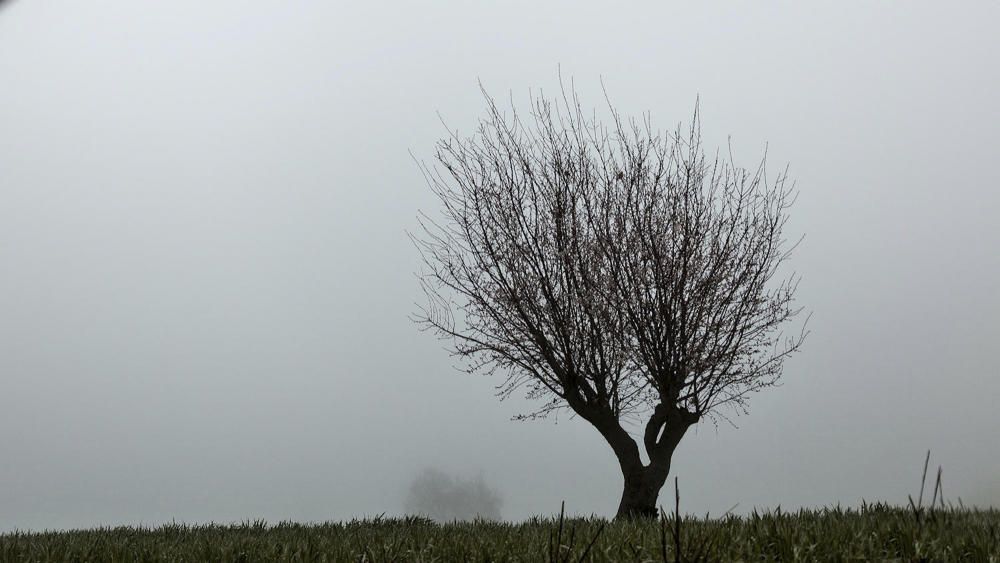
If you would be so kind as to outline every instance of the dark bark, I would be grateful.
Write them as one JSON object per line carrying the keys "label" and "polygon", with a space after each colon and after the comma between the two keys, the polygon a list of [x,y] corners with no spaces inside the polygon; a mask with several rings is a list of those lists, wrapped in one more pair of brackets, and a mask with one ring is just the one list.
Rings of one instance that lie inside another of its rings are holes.
{"label": "dark bark", "polygon": [[669,463],[666,470],[654,471],[652,466],[642,466],[629,472],[623,469],[624,485],[621,500],[617,511],[616,518],[655,518],[658,513],[656,506],[659,492],[665,482],[669,469]]}
{"label": "dark bark", "polygon": [[615,453],[623,475],[623,492],[615,518],[655,518],[657,514],[657,504],[658,495],[669,474],[673,453],[689,427],[698,421],[699,416],[681,409],[671,408],[661,404],[655,410],[647,426],[644,441],[650,461],[647,465],[642,462],[636,442],[620,425],[617,420],[598,420],[596,424]]}

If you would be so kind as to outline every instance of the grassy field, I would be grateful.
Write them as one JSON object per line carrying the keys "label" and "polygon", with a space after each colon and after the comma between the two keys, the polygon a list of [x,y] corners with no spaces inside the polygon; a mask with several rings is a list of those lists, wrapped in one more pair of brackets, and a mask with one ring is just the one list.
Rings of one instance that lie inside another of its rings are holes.
{"label": "grassy field", "polygon": [[253,523],[199,526],[169,525],[148,529],[130,527],[39,533],[13,533],[0,536],[0,560],[49,562],[202,561],[246,562],[255,561],[780,561],[820,561],[867,560],[1000,562],[1000,511],[959,509],[931,511],[869,504],[857,510],[828,509],[790,513],[776,512],[713,519],[664,517],[657,521],[632,522],[597,519],[534,519],[520,524],[480,522],[439,525],[423,518],[375,519],[313,525]]}

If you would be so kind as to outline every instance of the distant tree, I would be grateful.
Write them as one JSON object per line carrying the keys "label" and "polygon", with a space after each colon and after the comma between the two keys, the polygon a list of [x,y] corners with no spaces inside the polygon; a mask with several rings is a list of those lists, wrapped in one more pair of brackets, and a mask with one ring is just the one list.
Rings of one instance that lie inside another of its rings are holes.
{"label": "distant tree", "polygon": [[[468,371],[500,372],[506,378],[498,393],[502,399],[523,386],[529,398],[546,398],[541,409],[518,418],[534,418],[565,407],[595,427],[615,453],[625,481],[617,516],[655,516],[657,496],[668,475],[672,455],[687,430],[702,419],[724,417],[723,406],[745,412],[749,394],[777,383],[785,359],[802,345],[805,331],[786,337],[778,328],[802,311],[792,305],[798,278],[778,275],[792,248],[782,234],[794,198],[785,171],[768,181],[764,157],[754,169],[737,168],[731,157],[707,159],[702,151],[698,110],[688,131],[665,134],[653,129],[649,119],[624,119],[611,108],[609,126],[584,114],[575,91],[553,100],[534,95],[528,120],[514,108],[505,116],[484,90],[488,113],[470,138],[452,132],[437,144],[436,164],[420,166],[442,206],[441,218],[420,214],[421,230],[413,236],[425,262],[420,277],[428,299],[415,320],[453,343],[452,353],[466,360]],[[645,462],[636,441],[626,429],[630,420],[640,422]]]}
{"label": "distant tree", "polygon": [[500,520],[501,499],[495,491],[486,485],[481,476],[474,479],[464,480],[449,475],[437,469],[426,469],[419,474],[411,484],[406,501],[405,508],[407,513],[425,516],[439,522],[447,522],[455,520],[473,520],[479,518],[493,520]]}

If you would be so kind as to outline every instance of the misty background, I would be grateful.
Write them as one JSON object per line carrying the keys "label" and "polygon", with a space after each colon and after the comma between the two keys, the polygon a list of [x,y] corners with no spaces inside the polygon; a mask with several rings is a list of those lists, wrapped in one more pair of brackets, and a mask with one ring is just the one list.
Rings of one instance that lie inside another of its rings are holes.
{"label": "misty background", "polygon": [[416,515],[425,517],[440,523],[475,520],[501,520],[502,497],[486,483],[482,474],[470,478],[451,475],[438,468],[428,467],[419,472],[410,485],[404,505],[404,510],[407,515]]}
{"label": "misty background", "polygon": [[587,423],[567,416],[528,424],[509,420],[529,408],[520,397],[498,404],[492,379],[459,374],[441,344],[407,319],[422,298],[414,274],[420,260],[406,235],[419,211],[438,209],[408,151],[429,160],[445,123],[467,134],[485,110],[477,79],[498,99],[526,103],[529,87],[555,93],[558,68],[574,79],[585,106],[602,106],[601,77],[616,108],[628,115],[651,111],[653,122],[667,129],[689,119],[698,96],[707,151],[732,139],[737,164],[754,166],[766,144],[773,171],[787,163],[801,193],[788,229],[807,236],[790,263],[804,276],[797,299],[814,313],[804,350],[785,364],[783,386],[758,394],[733,426],[703,423],[688,433],[673,459],[684,511],[719,514],[730,508],[856,505],[863,499],[903,503],[918,490],[925,450],[942,466],[945,498],[1000,506],[998,319],[1000,315],[1000,201],[997,3],[764,3],[699,6],[660,3],[510,2],[495,8],[470,3],[218,2],[14,1],[0,6],[0,530],[255,519],[319,521],[404,512],[409,487],[425,466],[481,478],[499,493],[506,520],[559,512],[613,515],[622,481],[612,451]]}

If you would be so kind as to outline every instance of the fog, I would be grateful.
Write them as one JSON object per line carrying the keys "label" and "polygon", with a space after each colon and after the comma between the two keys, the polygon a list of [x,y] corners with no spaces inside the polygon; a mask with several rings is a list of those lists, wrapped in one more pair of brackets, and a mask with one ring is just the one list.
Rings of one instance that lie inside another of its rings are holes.
{"label": "fog", "polygon": [[404,510],[407,515],[418,515],[443,523],[455,521],[486,520],[500,520],[503,501],[499,494],[488,485],[481,474],[473,478],[467,478],[451,475],[437,468],[425,468],[414,479],[410,485],[404,506]]}
{"label": "fog", "polygon": [[436,204],[410,155],[429,160],[446,124],[470,132],[485,109],[477,81],[498,98],[524,104],[531,89],[555,92],[559,72],[574,79],[585,106],[603,105],[602,81],[615,107],[671,129],[699,103],[707,149],[732,141],[737,163],[752,167],[765,149],[775,167],[787,163],[800,193],[788,229],[806,237],[790,262],[803,277],[798,301],[812,311],[810,339],[784,369],[783,385],[753,397],[750,414],[688,433],[673,459],[684,511],[860,504],[861,499],[901,503],[917,492],[925,453],[930,449],[948,500],[1000,505],[1000,454],[996,344],[1000,338],[1000,194],[997,3],[754,3],[699,5],[510,2],[493,8],[460,1],[427,3],[38,1],[15,0],[0,7],[0,530],[257,519],[319,521],[402,513],[409,485],[424,467],[484,478],[503,498],[502,517],[514,520],[559,512],[613,515],[622,480],[612,451],[586,422],[566,415],[537,422],[510,421],[533,406],[518,397],[498,403],[492,379],[461,374],[440,343],[409,320],[422,296],[414,273],[420,261],[405,231]]}

